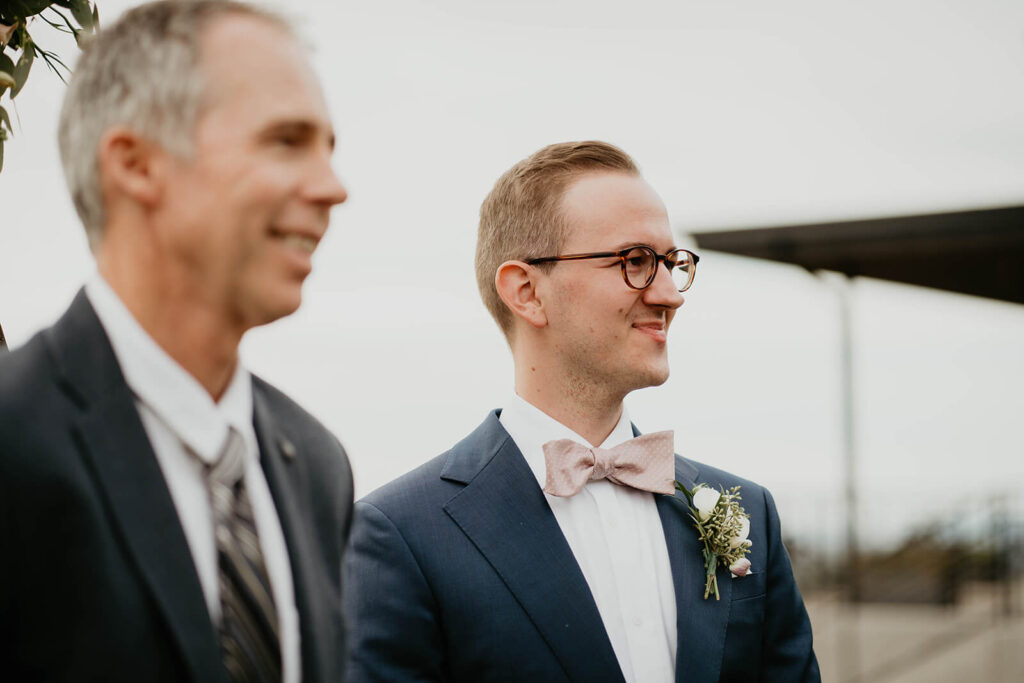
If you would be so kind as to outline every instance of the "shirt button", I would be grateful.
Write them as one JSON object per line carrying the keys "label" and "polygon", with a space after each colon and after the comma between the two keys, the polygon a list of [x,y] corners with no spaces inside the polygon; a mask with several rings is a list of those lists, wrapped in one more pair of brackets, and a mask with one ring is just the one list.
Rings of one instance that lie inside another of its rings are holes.
{"label": "shirt button", "polygon": [[633,624],[638,627],[642,625],[643,621],[641,617],[636,615],[633,619]]}

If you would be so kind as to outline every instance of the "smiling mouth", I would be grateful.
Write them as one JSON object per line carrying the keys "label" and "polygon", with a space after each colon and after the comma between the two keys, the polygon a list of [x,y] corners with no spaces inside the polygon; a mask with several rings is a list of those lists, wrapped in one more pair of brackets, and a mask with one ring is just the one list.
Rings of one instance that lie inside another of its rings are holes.
{"label": "smiling mouth", "polygon": [[308,235],[293,233],[274,233],[274,236],[281,241],[286,246],[297,249],[309,254],[312,254],[316,248],[318,243],[317,239]]}
{"label": "smiling mouth", "polygon": [[633,328],[649,336],[659,342],[665,342],[667,339],[667,328],[665,323],[661,321],[651,321],[649,322],[639,322],[632,325]]}

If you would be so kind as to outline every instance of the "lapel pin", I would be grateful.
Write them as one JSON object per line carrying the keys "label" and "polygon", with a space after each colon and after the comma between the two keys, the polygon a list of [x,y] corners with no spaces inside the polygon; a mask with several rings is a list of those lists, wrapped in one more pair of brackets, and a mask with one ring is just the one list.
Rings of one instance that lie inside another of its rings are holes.
{"label": "lapel pin", "polygon": [[295,446],[287,439],[281,439],[279,445],[282,453],[289,461],[294,460],[297,454]]}

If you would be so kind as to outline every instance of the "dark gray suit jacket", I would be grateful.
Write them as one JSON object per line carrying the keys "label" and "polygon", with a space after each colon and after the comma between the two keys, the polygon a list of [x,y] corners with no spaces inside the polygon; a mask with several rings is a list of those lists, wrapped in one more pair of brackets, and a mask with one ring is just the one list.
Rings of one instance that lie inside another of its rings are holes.
{"label": "dark gray suit jacket", "polygon": [[[61,320],[15,351],[0,356],[0,670],[13,681],[225,681],[219,648],[187,542],[164,478],[104,330],[81,291]],[[311,416],[272,386],[254,377],[254,422],[264,472],[280,519],[292,569],[299,618],[304,682],[339,681],[343,675],[340,564],[351,521],[353,489],[349,463],[338,441]]]}
{"label": "dark gray suit jacket", "polygon": [[[586,580],[530,468],[494,412],[478,428],[449,451],[357,502],[350,548],[345,558],[346,616],[351,631],[349,673],[350,681],[443,681],[467,683],[537,681],[620,682],[624,679]],[[767,489],[722,471],[676,456],[676,479],[689,488],[701,481],[715,488],[742,485],[743,505],[751,518],[752,574],[733,580],[725,568],[718,569],[721,601],[703,600],[704,572],[699,541],[682,497],[655,496],[671,564],[677,607],[677,681],[691,683],[722,681],[789,683],[820,681],[809,622],[781,537],[775,505]]]}

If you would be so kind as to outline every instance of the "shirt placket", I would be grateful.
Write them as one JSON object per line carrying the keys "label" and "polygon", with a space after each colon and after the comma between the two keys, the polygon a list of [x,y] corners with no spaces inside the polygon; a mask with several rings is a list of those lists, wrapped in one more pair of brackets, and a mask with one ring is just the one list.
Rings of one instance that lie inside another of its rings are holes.
{"label": "shirt placket", "polygon": [[644,612],[645,602],[642,597],[645,574],[641,559],[643,550],[636,533],[632,514],[619,498],[616,485],[602,481],[600,486],[593,486],[602,526],[607,534],[609,561],[613,575],[629,657],[628,667],[623,663],[624,675],[627,681],[646,681],[640,673],[644,650],[643,639],[658,635],[651,632],[651,621]]}

